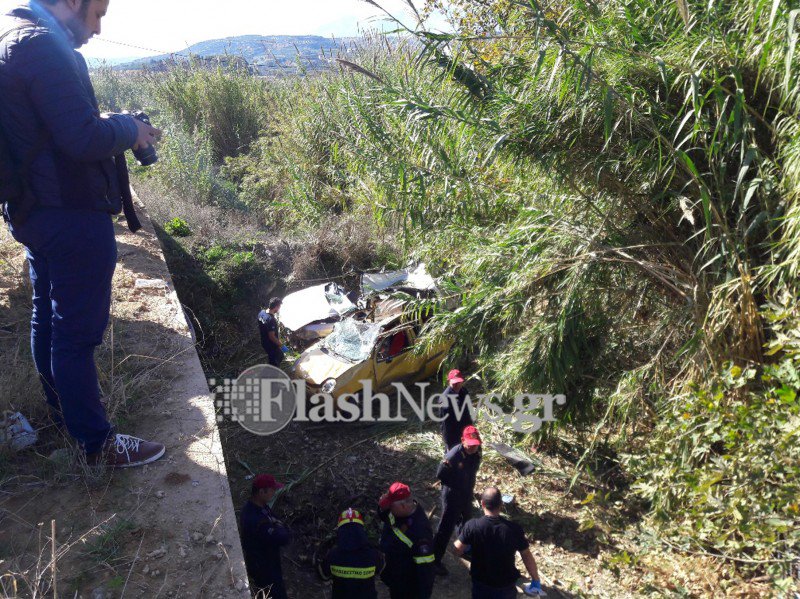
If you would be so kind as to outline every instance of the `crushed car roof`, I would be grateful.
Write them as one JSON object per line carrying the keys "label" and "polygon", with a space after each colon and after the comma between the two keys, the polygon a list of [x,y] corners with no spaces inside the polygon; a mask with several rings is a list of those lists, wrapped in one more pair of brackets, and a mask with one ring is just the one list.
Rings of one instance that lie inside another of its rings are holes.
{"label": "crushed car roof", "polygon": [[328,283],[307,288],[290,294],[284,297],[279,316],[281,324],[291,331],[295,331],[311,323],[333,317],[341,316],[355,309],[354,305],[348,298],[344,289],[335,283]]}
{"label": "crushed car roof", "polygon": [[393,271],[373,273],[363,273],[361,279],[361,291],[362,295],[382,291],[391,288],[404,288],[422,291],[435,290],[435,281],[427,272],[425,264],[420,264],[414,268],[410,268]]}

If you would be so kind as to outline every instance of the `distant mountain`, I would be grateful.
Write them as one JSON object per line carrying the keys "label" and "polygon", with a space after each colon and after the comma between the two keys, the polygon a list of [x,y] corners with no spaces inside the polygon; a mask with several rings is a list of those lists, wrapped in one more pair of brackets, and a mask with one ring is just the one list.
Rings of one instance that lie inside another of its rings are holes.
{"label": "distant mountain", "polygon": [[127,56],[129,57],[109,58],[103,58],[87,57],[86,59],[87,63],[90,68],[113,67],[128,63],[143,58],[140,56]]}
{"label": "distant mountain", "polygon": [[296,72],[301,68],[307,70],[319,70],[327,68],[332,58],[346,53],[355,38],[334,39],[320,36],[269,36],[247,35],[199,42],[184,50],[171,54],[139,59],[114,67],[125,70],[136,70],[145,68],[157,70],[164,68],[170,63],[176,61],[185,61],[192,57],[207,61],[238,62],[244,60],[249,67],[261,74],[270,74],[284,72],[291,73]]}

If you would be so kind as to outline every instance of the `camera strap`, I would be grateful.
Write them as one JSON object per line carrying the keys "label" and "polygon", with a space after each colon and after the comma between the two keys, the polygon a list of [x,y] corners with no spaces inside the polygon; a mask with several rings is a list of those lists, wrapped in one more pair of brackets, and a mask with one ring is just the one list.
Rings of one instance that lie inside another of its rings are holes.
{"label": "camera strap", "polygon": [[125,154],[124,153],[114,157],[114,161],[121,194],[122,206],[129,230],[134,233],[143,227],[142,226],[135,211],[131,190],[129,175]]}

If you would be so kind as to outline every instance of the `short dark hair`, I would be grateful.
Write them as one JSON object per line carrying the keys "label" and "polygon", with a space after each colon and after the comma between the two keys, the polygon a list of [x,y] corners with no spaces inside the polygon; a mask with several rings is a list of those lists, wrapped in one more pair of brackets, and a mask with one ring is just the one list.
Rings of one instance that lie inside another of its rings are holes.
{"label": "short dark hair", "polygon": [[483,491],[481,497],[481,501],[485,508],[491,511],[496,511],[501,507],[502,501],[502,495],[497,487],[490,487]]}
{"label": "short dark hair", "polygon": [[269,309],[273,309],[281,305],[282,303],[282,299],[277,297],[274,297],[270,300],[268,305]]}

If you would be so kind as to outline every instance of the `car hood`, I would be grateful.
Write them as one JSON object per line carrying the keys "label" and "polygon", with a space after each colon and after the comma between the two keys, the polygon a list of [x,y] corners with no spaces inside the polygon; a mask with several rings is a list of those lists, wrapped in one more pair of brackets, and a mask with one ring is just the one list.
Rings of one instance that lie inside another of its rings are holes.
{"label": "car hood", "polygon": [[304,352],[294,366],[295,376],[302,378],[314,385],[320,385],[326,380],[331,378],[336,379],[352,368],[358,366],[358,364],[352,364],[323,351],[320,347],[314,347]]}

